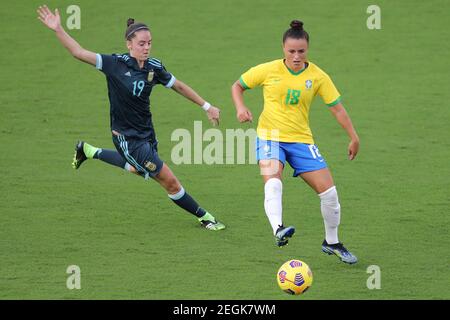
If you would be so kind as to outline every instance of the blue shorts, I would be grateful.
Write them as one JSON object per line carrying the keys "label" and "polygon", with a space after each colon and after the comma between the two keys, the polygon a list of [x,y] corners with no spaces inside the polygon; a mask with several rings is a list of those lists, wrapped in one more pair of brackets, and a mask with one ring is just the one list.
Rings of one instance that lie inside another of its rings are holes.
{"label": "blue shorts", "polygon": [[321,155],[317,146],[313,144],[279,142],[277,141],[263,140],[257,137],[256,142],[256,156],[258,163],[260,160],[277,159],[285,166],[286,160],[294,170],[293,176],[296,177],[301,173],[319,170],[328,167],[324,159]]}
{"label": "blue shorts", "polygon": [[138,173],[146,179],[156,176],[162,170],[163,162],[159,157],[157,151],[157,142],[155,142],[144,140],[138,140],[129,138],[122,135],[112,135],[113,142],[117,150],[126,161],[136,169]]}

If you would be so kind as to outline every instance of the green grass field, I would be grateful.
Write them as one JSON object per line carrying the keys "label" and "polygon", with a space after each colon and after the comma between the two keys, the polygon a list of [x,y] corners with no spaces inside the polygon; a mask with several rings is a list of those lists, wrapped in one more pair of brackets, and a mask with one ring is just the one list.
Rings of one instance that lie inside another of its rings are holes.
{"label": "green grass field", "polygon": [[[443,1],[281,1],[131,1],[48,1],[49,8],[59,7],[65,22],[67,6],[75,3],[81,7],[81,29],[68,32],[87,49],[101,53],[126,52],[123,37],[128,16],[149,23],[153,34],[152,55],[162,60],[170,72],[222,109],[221,130],[256,127],[256,123],[242,125],[236,120],[229,87],[248,67],[282,57],[281,37],[292,19],[302,19],[311,37],[309,58],[329,73],[339,90],[361,139],[361,150],[355,162],[345,159],[348,139],[319,97],[315,101],[310,117],[314,137],[334,176],[342,208],[340,238],[359,258],[358,264],[350,266],[322,253],[323,225],[318,198],[302,180],[292,178],[290,167],[284,173],[284,221],[297,227],[297,233],[285,249],[276,248],[263,207],[263,184],[256,165],[171,165],[187,191],[229,227],[221,233],[204,231],[193,217],[174,206],[160,186],[97,161],[89,161],[76,172],[70,165],[75,142],[80,138],[103,148],[114,148],[110,136],[106,81],[100,72],[73,59],[59,43],[53,33],[38,22],[36,10],[41,1],[15,1],[2,8],[0,39],[4,53],[0,63],[0,143],[3,151],[0,155],[0,299],[427,299],[449,299],[450,259],[449,248],[450,170],[449,89],[450,85],[448,3]],[[178,128],[193,130],[194,120],[203,120],[203,129],[211,128],[203,112],[174,92],[160,87],[155,88],[151,99],[161,158],[171,164],[171,133]],[[314,285],[304,296],[290,297],[278,289],[275,276],[280,264],[293,257],[308,262],[314,274]],[[373,3],[381,6],[382,30],[368,30],[366,8]],[[81,290],[68,290],[66,269],[70,264],[81,267]],[[381,267],[381,290],[369,290],[366,286],[368,265]],[[262,90],[246,92],[246,103],[257,116],[262,108]]]}

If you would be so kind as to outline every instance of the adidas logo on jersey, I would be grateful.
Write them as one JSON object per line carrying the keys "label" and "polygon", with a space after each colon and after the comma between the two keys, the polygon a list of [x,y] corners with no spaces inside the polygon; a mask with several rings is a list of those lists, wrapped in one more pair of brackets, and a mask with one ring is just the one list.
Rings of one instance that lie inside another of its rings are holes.
{"label": "adidas logo on jersey", "polygon": [[131,77],[131,73],[129,71],[124,74],[126,76],[127,76]]}

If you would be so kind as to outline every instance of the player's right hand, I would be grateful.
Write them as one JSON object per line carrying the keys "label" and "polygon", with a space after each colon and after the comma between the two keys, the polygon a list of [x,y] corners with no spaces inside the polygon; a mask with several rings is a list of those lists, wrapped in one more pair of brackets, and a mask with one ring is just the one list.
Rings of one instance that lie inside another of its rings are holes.
{"label": "player's right hand", "polygon": [[359,139],[352,139],[350,143],[349,142],[348,150],[348,154],[349,160],[353,160],[356,156],[359,150]]}
{"label": "player's right hand", "polygon": [[37,11],[39,15],[38,19],[45,25],[52,30],[56,31],[57,28],[61,25],[59,12],[58,9],[55,9],[55,13],[52,13],[49,8],[45,5],[43,6],[39,6],[38,10]]}
{"label": "player's right hand", "polygon": [[248,109],[245,107],[238,109],[237,113],[237,117],[238,121],[242,123],[247,122],[252,122],[253,119],[252,114],[249,109]]}

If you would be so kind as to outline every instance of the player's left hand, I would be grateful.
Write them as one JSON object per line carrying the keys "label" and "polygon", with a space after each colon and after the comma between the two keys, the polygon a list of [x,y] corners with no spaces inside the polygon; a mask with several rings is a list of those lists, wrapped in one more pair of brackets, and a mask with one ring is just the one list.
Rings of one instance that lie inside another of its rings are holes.
{"label": "player's left hand", "polygon": [[352,139],[350,143],[349,142],[348,151],[349,160],[353,160],[356,156],[359,150],[359,139]]}
{"label": "player's left hand", "polygon": [[213,125],[214,126],[219,125],[220,111],[220,109],[214,106],[212,106],[207,110],[207,114],[208,118]]}

